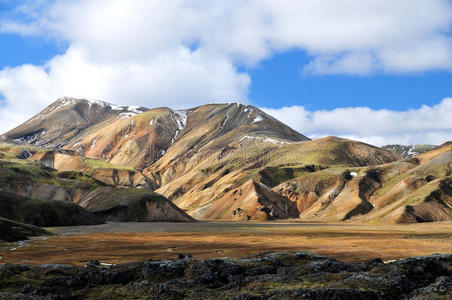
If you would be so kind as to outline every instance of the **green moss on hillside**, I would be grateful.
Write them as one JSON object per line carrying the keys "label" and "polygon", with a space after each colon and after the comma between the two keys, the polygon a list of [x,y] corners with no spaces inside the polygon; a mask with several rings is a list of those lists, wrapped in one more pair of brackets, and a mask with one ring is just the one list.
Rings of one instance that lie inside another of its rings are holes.
{"label": "green moss on hillside", "polygon": [[72,185],[82,182],[88,184],[91,189],[93,189],[99,186],[105,186],[105,183],[102,182],[82,172],[72,171],[65,171],[57,173],[57,177],[61,178],[62,179],[58,180],[59,185],[61,185],[65,183],[69,185],[69,187],[72,187]]}
{"label": "green moss on hillside", "polygon": [[308,165],[303,167],[280,167],[282,168],[274,167],[266,167],[259,171],[260,182],[270,187],[276,186],[285,181],[313,172],[323,169],[323,167],[321,166],[312,165]]}
{"label": "green moss on hillside", "polygon": [[29,181],[33,182],[42,181],[46,182],[50,181],[55,177],[54,174],[49,171],[44,169],[40,166],[38,164],[34,164],[24,160],[24,161],[15,162],[9,161],[0,161],[0,183],[8,183],[12,181]]}
{"label": "green moss on hillside", "polygon": [[154,201],[164,202],[168,201],[165,197],[161,195],[151,191],[138,189],[134,188],[129,188],[125,189],[121,189],[113,191],[107,195],[103,195],[102,200],[96,203],[90,210],[94,212],[99,211],[107,210],[117,206],[129,206],[132,210],[137,209],[136,213],[141,213],[142,209],[141,207],[135,207],[136,205],[140,205],[140,201],[145,198]]}
{"label": "green moss on hillside", "polygon": [[191,217],[187,215],[180,209],[163,196],[154,192],[150,191],[132,188],[113,190],[107,195],[103,195],[99,201],[93,201],[94,205],[90,206],[89,210],[106,221],[138,222],[145,221],[195,221]]}
{"label": "green moss on hillside", "polygon": [[43,227],[50,226],[91,225],[103,223],[99,219],[74,203],[61,201],[43,200],[32,199],[15,195],[7,192],[0,192],[0,216],[8,218],[18,222],[30,224]]}
{"label": "green moss on hillside", "polygon": [[66,188],[76,188],[81,187],[91,189],[105,185],[105,184],[81,172],[70,171],[58,172],[35,163],[24,160],[18,160],[17,162],[0,160],[0,184],[25,183],[37,183],[52,184],[59,187]]}
{"label": "green moss on hillside", "polygon": [[0,240],[11,242],[27,239],[28,236],[46,235],[51,233],[47,231],[38,227],[27,224],[21,223],[4,218],[0,217]]}
{"label": "green moss on hillside", "polygon": [[1,142],[0,145],[0,150],[9,152],[21,150],[36,151],[34,152],[40,151],[44,151],[49,150],[49,149],[27,144],[18,144],[7,142]]}

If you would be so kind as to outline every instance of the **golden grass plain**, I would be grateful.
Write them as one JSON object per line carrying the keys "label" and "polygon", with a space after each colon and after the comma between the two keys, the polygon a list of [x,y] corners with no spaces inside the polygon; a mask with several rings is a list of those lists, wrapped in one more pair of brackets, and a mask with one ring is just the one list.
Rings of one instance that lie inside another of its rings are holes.
{"label": "golden grass plain", "polygon": [[192,223],[111,223],[95,226],[57,227],[48,229],[55,234],[44,239],[35,237],[19,248],[17,244],[3,243],[0,247],[1,263],[16,263],[33,264],[56,263],[83,265],[92,259],[112,264],[153,259],[171,259],[177,257],[178,253],[190,253],[197,259],[221,257],[231,257],[240,258],[268,251],[308,251],[325,255],[348,262],[358,262],[378,257],[387,260],[438,253],[452,253],[452,222],[442,222],[401,225],[375,225],[351,223],[305,223],[298,221],[260,222],[205,222]]}

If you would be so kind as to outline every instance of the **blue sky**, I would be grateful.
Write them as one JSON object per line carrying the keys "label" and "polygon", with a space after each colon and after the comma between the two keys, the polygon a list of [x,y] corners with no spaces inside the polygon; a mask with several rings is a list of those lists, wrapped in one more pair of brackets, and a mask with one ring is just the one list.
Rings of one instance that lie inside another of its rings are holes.
{"label": "blue sky", "polygon": [[61,52],[57,46],[50,41],[41,39],[40,38],[26,37],[20,35],[8,33],[0,33],[1,56],[0,57],[0,68],[9,67],[14,67],[26,64],[33,64],[42,65],[57,54]]}
{"label": "blue sky", "polygon": [[292,51],[278,54],[262,62],[257,66],[247,70],[252,78],[249,98],[257,105],[274,108],[283,106],[302,105],[312,110],[331,109],[338,107],[359,106],[366,106],[375,109],[381,109],[404,110],[417,108],[423,105],[432,105],[437,103],[443,98],[452,96],[452,73],[441,71],[429,71],[406,74],[380,74],[358,75],[341,74],[337,75],[305,75],[301,74],[302,67],[308,63],[309,59],[303,51]]}
{"label": "blue sky", "polygon": [[0,127],[11,128],[31,117],[57,98],[63,96],[105,100],[117,104],[143,105],[147,107],[168,106],[174,108],[185,108],[212,102],[244,102],[258,106],[300,132],[313,138],[330,134],[361,140],[378,145],[393,143],[441,143],[452,138],[452,84],[452,2],[444,0],[419,0],[414,3],[410,0],[369,0],[364,5],[361,1],[315,0],[239,0],[206,2],[201,0],[167,1],[129,0],[126,5],[121,0],[56,0],[22,1],[0,0]]}

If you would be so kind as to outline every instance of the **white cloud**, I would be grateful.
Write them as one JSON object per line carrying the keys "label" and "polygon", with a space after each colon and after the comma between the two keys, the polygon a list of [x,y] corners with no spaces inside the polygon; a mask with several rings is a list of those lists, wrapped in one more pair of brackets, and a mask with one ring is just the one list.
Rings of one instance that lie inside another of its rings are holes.
{"label": "white cloud", "polygon": [[445,98],[439,104],[432,106],[423,106],[419,108],[405,111],[381,110],[375,110],[365,107],[357,107],[339,108],[331,110],[308,111],[302,106],[294,106],[277,109],[262,108],[265,112],[284,122],[294,129],[312,138],[334,135],[367,142],[375,145],[398,144],[441,144],[452,139],[452,98]]}
{"label": "white cloud", "polygon": [[[218,0],[214,1],[192,0],[165,1],[129,0],[125,6],[122,0],[94,0],[60,1],[49,1],[47,6],[30,1],[21,6],[21,11],[32,18],[32,22],[20,23],[11,20],[2,22],[2,29],[23,34],[45,34],[86,48],[88,53],[97,59],[105,60],[146,58],[160,52],[196,42],[205,50],[227,56],[236,61],[252,63],[269,56],[276,50],[298,48],[306,50],[317,59],[341,61],[362,60],[373,55],[378,63],[374,65],[375,69],[402,71],[451,68],[451,41],[448,33],[452,20],[452,4],[446,0],[394,0],[324,0]],[[358,73],[362,72],[361,66],[355,63]],[[327,68],[318,71],[329,72]]]}
{"label": "white cloud", "polygon": [[312,56],[312,61],[303,68],[303,74],[367,74],[375,72],[417,72],[429,70],[452,70],[452,43],[448,33],[452,19],[452,4],[446,0],[324,0],[217,0],[213,1],[195,0],[130,0],[125,3],[121,0],[24,0],[7,19],[0,20],[0,31],[40,37],[53,40],[68,46],[65,52],[40,66],[24,66],[0,70],[0,91],[6,102],[0,110],[0,115],[5,115],[0,124],[5,129],[16,125],[56,98],[63,95],[102,99],[116,103],[135,104],[151,107],[164,105],[173,107],[190,106],[216,101],[246,101],[250,82],[249,74],[238,72],[237,65],[253,65],[281,50],[302,49]]}
{"label": "white cloud", "polygon": [[186,48],[175,49],[175,52],[158,55],[152,60],[140,63],[118,61],[106,64],[88,60],[83,50],[71,46],[64,55],[55,57],[43,66],[24,65],[16,68],[6,68],[0,72],[0,92],[4,95],[6,103],[0,110],[0,115],[5,115],[0,120],[0,127],[7,129],[19,124],[41,110],[52,101],[64,95],[82,98],[95,99],[100,99],[120,104],[131,104],[149,107],[170,106],[174,108],[188,107],[209,102],[235,99],[246,102],[246,94],[250,79],[247,74],[237,73],[234,66],[227,60],[210,57],[197,52],[192,52]]}

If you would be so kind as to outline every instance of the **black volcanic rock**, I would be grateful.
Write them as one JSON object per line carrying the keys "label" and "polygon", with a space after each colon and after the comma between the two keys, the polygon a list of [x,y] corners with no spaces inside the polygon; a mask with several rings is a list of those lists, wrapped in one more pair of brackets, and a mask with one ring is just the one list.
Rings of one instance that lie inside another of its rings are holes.
{"label": "black volcanic rock", "polygon": [[[77,267],[62,265],[49,265],[33,266],[0,264],[0,299],[142,299],[340,299],[445,299],[452,294],[452,255],[439,255],[411,258],[389,263],[375,261],[371,264],[348,264],[326,257],[304,252],[288,252],[286,253],[268,253],[242,259],[227,258],[198,261],[188,256],[173,260],[150,260],[145,262],[129,263],[103,267],[97,263],[84,267]],[[342,266],[338,268],[323,267],[312,269],[314,264],[325,266]]]}

